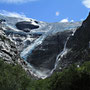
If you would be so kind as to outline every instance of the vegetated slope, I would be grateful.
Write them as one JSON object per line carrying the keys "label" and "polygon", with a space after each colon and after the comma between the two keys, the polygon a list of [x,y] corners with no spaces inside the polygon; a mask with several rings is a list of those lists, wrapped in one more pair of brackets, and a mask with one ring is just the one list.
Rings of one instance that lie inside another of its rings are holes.
{"label": "vegetated slope", "polygon": [[[10,17],[2,15],[0,15],[1,20],[0,21],[0,27],[1,27],[3,32],[5,32],[6,36],[7,37],[11,40],[10,41],[14,43],[19,55],[20,55],[21,58],[25,60],[20,60],[19,61],[26,71],[27,71],[36,77],[41,78],[45,78],[51,75],[56,68],[58,62],[57,59],[59,53],[62,52],[65,45],[67,41],[67,38],[71,36],[73,32],[77,29],[77,27],[81,25],[81,22],[76,22],[60,23],[61,22],[55,23],[49,23],[33,20],[35,19],[26,18]],[[22,63],[20,62],[22,61]]]}
{"label": "vegetated slope", "polygon": [[20,65],[6,64],[8,63],[3,62],[2,58],[1,60],[0,58],[0,90],[67,90],[65,89],[70,90],[90,90],[90,60],[89,62],[85,62],[84,64],[79,67],[78,66],[73,64],[74,65],[72,65],[67,69],[65,69],[61,72],[54,73],[51,77],[44,79],[39,80],[35,80],[31,78],[26,73],[22,68]]}
{"label": "vegetated slope", "polygon": [[17,65],[12,64],[8,64],[4,62],[4,60],[0,58],[0,90],[30,90],[30,86],[31,80],[30,78],[21,66],[17,64]]}

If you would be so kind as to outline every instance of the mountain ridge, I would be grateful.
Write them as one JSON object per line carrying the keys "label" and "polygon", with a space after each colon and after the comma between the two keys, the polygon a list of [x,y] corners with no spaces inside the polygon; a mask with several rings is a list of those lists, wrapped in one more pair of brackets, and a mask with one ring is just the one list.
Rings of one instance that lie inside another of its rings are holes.
{"label": "mountain ridge", "polygon": [[[13,19],[13,16],[12,19],[13,23],[9,21],[9,19],[8,17],[4,17],[7,19],[0,23],[2,30],[10,40],[10,41],[14,43],[17,50],[18,54],[20,58],[18,62],[22,65],[23,68],[31,74],[39,78],[45,78],[49,76],[55,71],[59,71],[64,68],[65,68],[70,65],[68,64],[76,63],[77,61],[80,62],[80,63],[77,64],[81,64],[82,61],[83,61],[86,59],[80,61],[80,59],[76,61],[74,60],[72,59],[74,58],[73,54],[77,53],[77,55],[79,54],[80,56],[80,52],[81,50],[83,52],[82,55],[85,54],[86,56],[85,50],[79,49],[80,51],[79,50],[78,52],[79,44],[78,46],[77,44],[75,40],[77,40],[78,37],[80,40],[81,35],[79,38],[78,34],[76,34],[78,31],[82,32],[82,30],[85,25],[85,29],[89,21],[88,20],[90,17],[89,15],[88,18],[83,23],[81,27],[81,23],[79,22],[71,23],[73,22],[67,23],[52,23],[52,24],[34,20],[28,19],[28,21],[24,19],[19,19],[15,20],[15,18]],[[21,23],[19,25],[20,28],[23,25],[25,25],[25,27],[21,29],[16,26],[17,23]],[[38,25],[40,27],[34,28],[28,28],[31,27],[31,23],[34,26]],[[14,20],[16,21],[14,23]],[[89,32],[88,34],[87,36],[89,35]],[[87,37],[88,39],[89,41],[89,38]],[[80,47],[82,45],[81,43]],[[5,18],[0,18],[3,19]],[[82,28],[79,30],[78,29]],[[76,49],[75,51],[73,50]],[[77,45],[78,47],[77,49]],[[76,39],[75,38],[76,36]],[[87,53],[87,50],[86,51]],[[73,62],[74,61],[76,62]]]}

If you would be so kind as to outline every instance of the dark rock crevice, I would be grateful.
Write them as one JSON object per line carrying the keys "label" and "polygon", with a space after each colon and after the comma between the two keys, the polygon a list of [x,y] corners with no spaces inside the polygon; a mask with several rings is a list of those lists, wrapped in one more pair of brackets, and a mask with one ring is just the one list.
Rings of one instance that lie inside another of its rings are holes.
{"label": "dark rock crevice", "polygon": [[31,22],[23,21],[24,22],[20,22],[16,23],[16,27],[20,30],[23,30],[25,32],[30,32],[30,30],[34,29],[38,29],[40,27],[37,25],[33,25]]}

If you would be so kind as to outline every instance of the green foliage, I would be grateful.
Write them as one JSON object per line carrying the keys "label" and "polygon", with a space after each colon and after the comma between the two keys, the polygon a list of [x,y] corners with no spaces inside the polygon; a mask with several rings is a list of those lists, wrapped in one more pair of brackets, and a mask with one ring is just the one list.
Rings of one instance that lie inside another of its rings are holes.
{"label": "green foliage", "polygon": [[[69,69],[67,69],[60,73],[55,74],[57,75],[52,76],[51,80],[49,81],[51,81],[50,90],[90,90],[90,62],[87,62],[85,63],[80,67],[79,68],[75,65],[70,66]],[[54,87],[51,87],[52,86]]]}
{"label": "green foliage", "polygon": [[32,80],[26,73],[22,68],[20,65],[12,65],[2,62],[4,61],[0,59],[0,90],[90,90],[90,62],[85,62],[82,66],[78,67],[76,66],[78,65],[72,65],[67,69],[66,69],[61,72],[54,73],[52,76],[46,79],[42,80],[43,79],[37,80]]}
{"label": "green foliage", "polygon": [[20,65],[12,65],[4,63],[1,59],[0,62],[0,90],[28,90],[31,88],[29,86],[31,85],[29,85],[31,80],[27,75],[25,71],[24,71]]}

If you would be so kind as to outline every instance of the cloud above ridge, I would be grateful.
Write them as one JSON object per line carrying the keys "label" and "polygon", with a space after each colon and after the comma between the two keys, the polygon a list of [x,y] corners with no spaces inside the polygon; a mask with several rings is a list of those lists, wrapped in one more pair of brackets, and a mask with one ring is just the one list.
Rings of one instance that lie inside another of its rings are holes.
{"label": "cloud above ridge", "polygon": [[64,23],[65,22],[69,22],[68,18],[64,18],[66,19],[62,19],[60,22]]}
{"label": "cloud above ridge", "polygon": [[16,17],[19,18],[17,17],[22,18],[26,18],[26,17],[23,13],[11,12],[5,10],[1,10],[0,13],[2,15],[3,15],[11,17]]}
{"label": "cloud above ridge", "polygon": [[88,8],[90,8],[90,0],[82,0],[83,5]]}
{"label": "cloud above ridge", "polygon": [[28,18],[25,14],[21,12],[21,13],[14,12],[10,12],[5,10],[0,10],[0,15],[4,15],[4,16],[17,18],[28,21],[30,21],[31,18]]}

